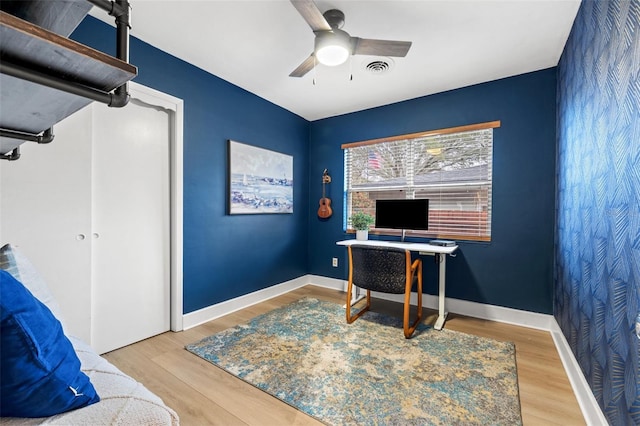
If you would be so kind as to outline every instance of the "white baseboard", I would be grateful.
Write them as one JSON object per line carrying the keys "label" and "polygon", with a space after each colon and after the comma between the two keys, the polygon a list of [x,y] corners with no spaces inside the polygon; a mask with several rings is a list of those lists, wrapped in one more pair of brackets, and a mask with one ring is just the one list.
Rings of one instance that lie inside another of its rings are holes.
{"label": "white baseboard", "polygon": [[309,284],[308,274],[298,278],[229,300],[183,315],[183,329],[186,330],[215,319],[278,296]]}
{"label": "white baseboard", "polygon": [[315,275],[307,275],[308,283],[315,286],[321,287],[338,290],[346,292],[346,288],[347,282],[346,280],[337,279],[323,276]]}
{"label": "white baseboard", "polygon": [[[446,298],[446,311],[452,313],[521,326],[549,331],[551,331],[551,325],[556,322],[552,315],[544,314],[467,301],[450,298]],[[322,287],[346,291],[347,280],[343,280],[314,275],[307,275],[310,284]],[[403,295],[372,292],[372,296],[378,298],[403,303],[405,299]],[[438,306],[438,296],[425,294],[423,297],[423,307],[431,309],[437,310]],[[414,292],[411,297],[411,303],[415,305],[417,302],[417,296]]]}
{"label": "white baseboard", "polygon": [[[608,424],[561,330],[554,317],[550,315],[455,299],[447,298],[446,303],[447,312],[525,327],[538,329],[550,332],[581,409],[586,422],[590,426],[599,426]],[[338,279],[315,275],[305,275],[295,279],[201,309],[183,316],[183,326],[185,330],[220,317],[286,293],[306,285],[310,285],[343,291],[346,291],[346,281]],[[438,298],[434,295],[423,295],[423,307],[436,310],[438,306]],[[403,303],[403,296],[383,293],[372,292],[374,297]],[[416,294],[412,294],[411,302],[416,305],[417,301]]]}
{"label": "white baseboard", "polygon": [[604,426],[609,424],[606,418],[597,402],[589,385],[560,327],[554,317],[550,331],[556,347],[581,409],[586,422],[588,426]]}

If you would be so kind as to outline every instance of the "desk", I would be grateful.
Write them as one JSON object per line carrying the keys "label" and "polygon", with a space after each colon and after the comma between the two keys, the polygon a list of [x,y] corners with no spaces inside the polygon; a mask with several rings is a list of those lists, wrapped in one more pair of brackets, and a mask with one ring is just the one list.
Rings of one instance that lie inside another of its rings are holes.
{"label": "desk", "polygon": [[446,268],[446,261],[447,255],[451,255],[458,249],[458,245],[446,247],[432,245],[424,243],[400,242],[369,240],[362,240],[350,239],[348,240],[338,241],[336,245],[347,246],[356,244],[370,246],[396,248],[407,250],[421,254],[434,255],[439,262],[439,274],[438,279],[439,283],[438,298],[438,317],[434,326],[435,330],[442,330],[447,314],[445,310],[445,290]]}

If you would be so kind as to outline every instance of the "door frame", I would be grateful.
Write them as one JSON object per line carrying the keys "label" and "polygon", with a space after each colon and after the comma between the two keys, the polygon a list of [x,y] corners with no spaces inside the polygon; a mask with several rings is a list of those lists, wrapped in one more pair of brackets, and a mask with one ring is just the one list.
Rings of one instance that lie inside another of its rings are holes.
{"label": "door frame", "polygon": [[130,92],[131,98],[138,99],[148,104],[162,108],[170,112],[169,114],[171,126],[170,133],[170,258],[170,331],[183,331],[183,125],[184,121],[183,100],[159,91],[134,82],[130,82]]}

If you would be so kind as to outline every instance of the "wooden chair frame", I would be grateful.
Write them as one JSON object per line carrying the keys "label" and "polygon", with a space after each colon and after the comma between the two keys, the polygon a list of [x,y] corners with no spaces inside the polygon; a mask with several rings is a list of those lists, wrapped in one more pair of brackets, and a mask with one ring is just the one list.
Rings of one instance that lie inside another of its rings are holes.
{"label": "wooden chair frame", "polygon": [[[404,297],[403,328],[405,338],[410,339],[422,317],[422,263],[421,259],[416,259],[412,264],[411,259],[411,252],[405,249],[406,263],[406,270],[405,274],[406,278]],[[348,248],[349,266],[349,271],[346,310],[346,319],[348,324],[352,323],[370,309],[371,305],[371,290],[367,289],[366,300],[366,306],[361,309],[355,315],[351,316],[351,304],[353,288],[353,264],[352,249],[350,245]],[[409,325],[410,319],[410,300],[413,281],[415,273],[417,273],[417,316],[414,322]]]}

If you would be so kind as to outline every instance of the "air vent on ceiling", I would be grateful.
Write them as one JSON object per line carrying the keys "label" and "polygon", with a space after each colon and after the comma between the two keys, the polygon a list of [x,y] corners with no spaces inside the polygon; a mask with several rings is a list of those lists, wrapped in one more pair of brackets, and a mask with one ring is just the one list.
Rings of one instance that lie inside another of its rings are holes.
{"label": "air vent on ceiling", "polygon": [[372,74],[378,75],[389,72],[392,67],[393,63],[390,59],[383,60],[367,61],[365,64],[365,70]]}

